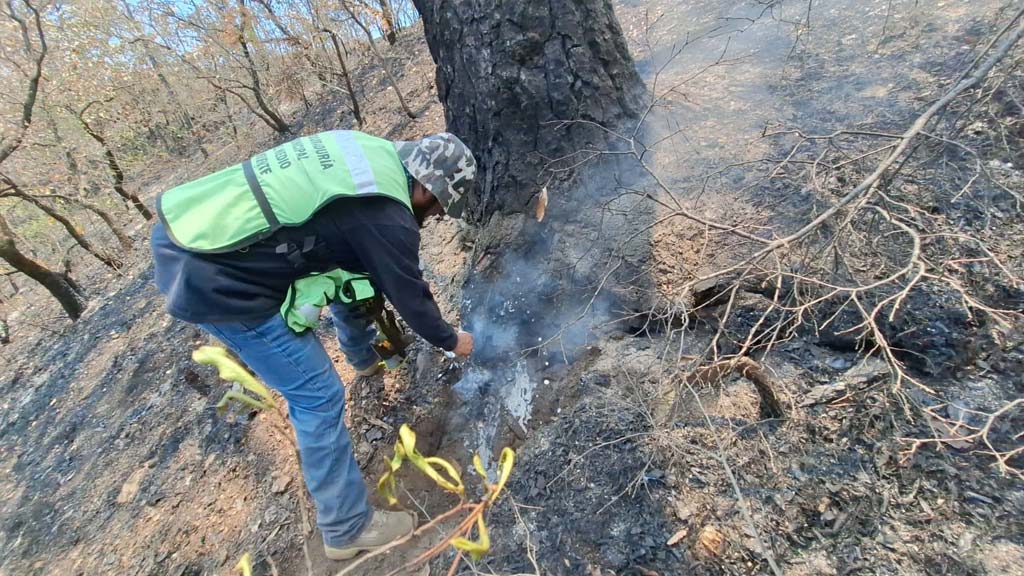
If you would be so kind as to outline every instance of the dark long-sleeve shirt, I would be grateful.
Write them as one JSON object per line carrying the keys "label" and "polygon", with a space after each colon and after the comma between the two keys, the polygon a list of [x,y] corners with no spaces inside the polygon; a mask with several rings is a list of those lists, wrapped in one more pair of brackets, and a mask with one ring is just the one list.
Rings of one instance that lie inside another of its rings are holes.
{"label": "dark long-sleeve shirt", "polygon": [[[432,344],[447,350],[455,349],[458,334],[442,317],[419,267],[419,226],[410,211],[395,200],[383,197],[339,198],[316,213],[311,220],[301,226],[283,228],[270,237],[242,250],[221,254],[199,254],[186,251],[171,242],[162,224],[155,225],[151,238],[157,287],[166,297],[168,314],[193,323],[208,323],[264,320],[279,312],[291,282],[305,275],[339,268],[352,272],[368,274],[412,330]],[[287,243],[302,248],[309,237],[314,237],[312,249],[302,254],[304,263],[297,267],[278,247]]]}

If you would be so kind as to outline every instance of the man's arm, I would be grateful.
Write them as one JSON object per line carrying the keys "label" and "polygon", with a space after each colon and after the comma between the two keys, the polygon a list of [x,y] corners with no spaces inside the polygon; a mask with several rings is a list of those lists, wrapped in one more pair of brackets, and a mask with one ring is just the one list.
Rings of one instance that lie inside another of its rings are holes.
{"label": "man's arm", "polygon": [[410,327],[431,344],[450,351],[455,349],[458,341],[457,332],[442,317],[428,285],[423,278],[419,265],[419,232],[400,225],[383,225],[379,224],[348,238],[368,274]]}

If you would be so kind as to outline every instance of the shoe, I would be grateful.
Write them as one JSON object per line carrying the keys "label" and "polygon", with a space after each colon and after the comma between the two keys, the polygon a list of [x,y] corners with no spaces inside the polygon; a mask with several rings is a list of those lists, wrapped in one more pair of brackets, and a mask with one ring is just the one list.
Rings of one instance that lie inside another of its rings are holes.
{"label": "shoe", "polygon": [[325,545],[325,553],[327,558],[331,560],[348,560],[365,551],[373,551],[412,533],[417,524],[417,514],[404,511],[374,511],[370,522],[357,539],[344,547],[337,548]]}
{"label": "shoe", "polygon": [[356,370],[357,375],[366,377],[376,375],[381,369],[381,363],[377,362],[366,368]]}

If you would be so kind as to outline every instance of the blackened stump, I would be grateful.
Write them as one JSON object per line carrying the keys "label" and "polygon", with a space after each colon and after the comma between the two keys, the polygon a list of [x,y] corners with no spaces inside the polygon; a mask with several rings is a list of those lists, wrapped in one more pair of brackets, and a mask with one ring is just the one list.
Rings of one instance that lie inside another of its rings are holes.
{"label": "blackened stump", "polygon": [[585,120],[613,129],[639,112],[646,90],[637,72],[609,0],[533,0],[513,1],[491,0],[413,0],[423,18],[426,38],[435,64],[439,99],[444,106],[448,130],[465,140],[478,159],[479,193],[469,201],[468,220],[481,223],[493,212],[522,212],[543,184],[542,168],[550,161],[592,146],[604,146],[608,135],[596,126],[582,123],[558,126],[558,120]]}

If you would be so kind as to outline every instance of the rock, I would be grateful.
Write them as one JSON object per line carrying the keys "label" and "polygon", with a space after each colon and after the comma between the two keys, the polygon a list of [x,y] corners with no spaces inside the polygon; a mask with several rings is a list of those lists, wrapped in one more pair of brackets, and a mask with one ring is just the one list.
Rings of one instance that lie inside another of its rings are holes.
{"label": "rock", "polygon": [[850,385],[863,385],[875,381],[880,377],[889,374],[890,368],[886,362],[874,356],[869,356],[862,359],[842,376],[842,380]]}
{"label": "rock", "polygon": [[806,407],[830,402],[841,397],[846,393],[847,387],[845,383],[837,383],[835,384],[819,385],[811,389],[799,403],[799,407]]}
{"label": "rock", "polygon": [[275,494],[280,494],[285,492],[288,488],[292,480],[291,476],[283,473],[275,472],[272,476],[272,484],[271,491]]}
{"label": "rock", "polygon": [[852,363],[848,359],[840,357],[832,357],[827,360],[826,363],[829,367],[838,370],[845,370],[851,367]]}
{"label": "rock", "polygon": [[694,512],[690,505],[678,498],[674,503],[673,507],[676,517],[681,521],[688,521],[690,517],[692,517]]}
{"label": "rock", "polygon": [[117,504],[125,504],[134,500],[139,491],[140,485],[150,468],[144,466],[132,473],[122,486],[116,500]]}

